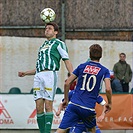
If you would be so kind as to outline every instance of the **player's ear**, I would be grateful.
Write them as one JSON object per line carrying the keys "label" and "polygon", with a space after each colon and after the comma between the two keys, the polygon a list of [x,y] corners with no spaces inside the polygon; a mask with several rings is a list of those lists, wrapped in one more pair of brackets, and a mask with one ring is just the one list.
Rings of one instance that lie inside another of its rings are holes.
{"label": "player's ear", "polygon": [[59,31],[54,31],[57,36],[58,32]]}

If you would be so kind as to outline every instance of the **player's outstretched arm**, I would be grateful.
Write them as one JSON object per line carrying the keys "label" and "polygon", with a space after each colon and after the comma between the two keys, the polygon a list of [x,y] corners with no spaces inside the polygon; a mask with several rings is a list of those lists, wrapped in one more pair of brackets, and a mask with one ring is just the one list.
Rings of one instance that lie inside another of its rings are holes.
{"label": "player's outstretched arm", "polygon": [[32,69],[34,70],[30,70],[25,72],[18,72],[18,76],[21,77],[23,77],[27,75],[35,75],[36,69]]}

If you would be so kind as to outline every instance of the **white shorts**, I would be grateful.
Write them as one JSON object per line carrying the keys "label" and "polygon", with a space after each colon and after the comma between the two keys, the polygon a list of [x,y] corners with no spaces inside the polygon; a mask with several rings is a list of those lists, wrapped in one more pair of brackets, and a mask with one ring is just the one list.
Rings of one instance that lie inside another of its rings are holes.
{"label": "white shorts", "polygon": [[40,98],[46,99],[52,101],[53,101],[56,93],[57,83],[57,72],[51,71],[42,71],[44,72],[40,72],[36,74],[35,73],[34,79],[33,92],[34,96],[34,100],[36,100]]}

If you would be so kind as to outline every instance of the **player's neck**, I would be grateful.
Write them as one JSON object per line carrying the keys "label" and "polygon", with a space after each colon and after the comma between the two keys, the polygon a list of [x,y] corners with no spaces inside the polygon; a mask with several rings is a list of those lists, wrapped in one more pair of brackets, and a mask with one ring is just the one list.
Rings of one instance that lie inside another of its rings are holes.
{"label": "player's neck", "polygon": [[48,41],[53,39],[57,37],[50,37],[52,38],[47,38]]}
{"label": "player's neck", "polygon": [[99,64],[99,60],[91,60],[94,62],[98,62]]}

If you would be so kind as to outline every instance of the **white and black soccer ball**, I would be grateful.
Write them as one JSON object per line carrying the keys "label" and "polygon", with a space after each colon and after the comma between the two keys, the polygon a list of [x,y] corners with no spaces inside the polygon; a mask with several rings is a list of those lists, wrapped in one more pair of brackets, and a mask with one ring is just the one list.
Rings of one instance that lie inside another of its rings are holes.
{"label": "white and black soccer ball", "polygon": [[42,10],[40,14],[41,19],[46,23],[47,23],[51,22],[55,20],[56,15],[54,10],[50,8],[46,8]]}

